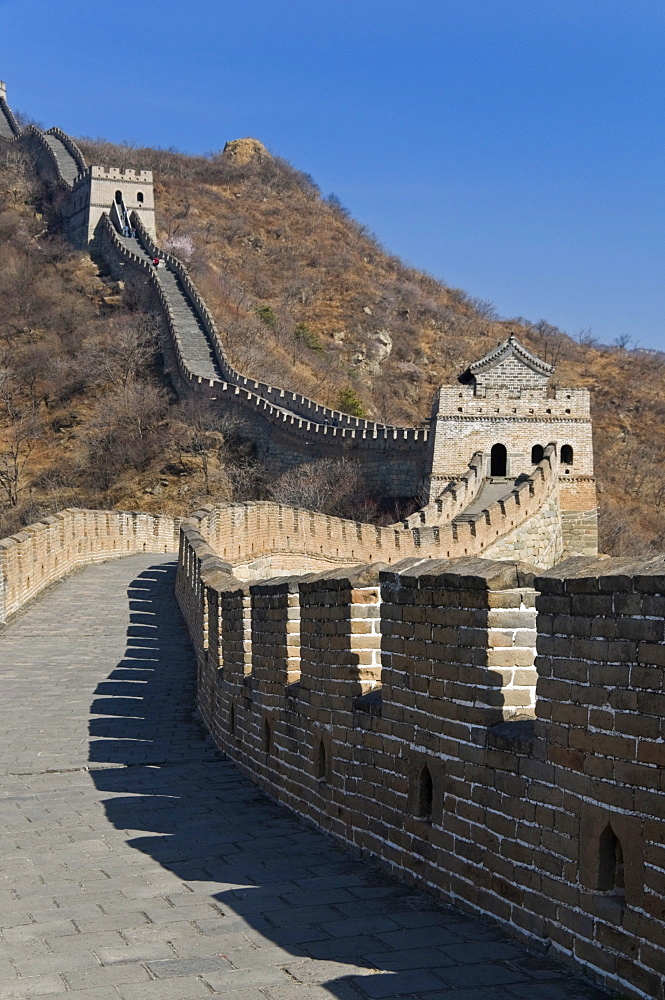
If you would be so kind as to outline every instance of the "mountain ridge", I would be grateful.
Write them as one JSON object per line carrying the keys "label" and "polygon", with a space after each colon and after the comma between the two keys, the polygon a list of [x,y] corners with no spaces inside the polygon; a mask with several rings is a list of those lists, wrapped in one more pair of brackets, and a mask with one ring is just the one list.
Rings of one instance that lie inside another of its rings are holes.
{"label": "mountain ridge", "polygon": [[[230,360],[245,374],[302,393],[335,408],[342,407],[384,423],[420,426],[427,421],[433,393],[513,330],[537,354],[556,364],[555,382],[596,388],[597,455],[606,548],[658,546],[663,530],[660,508],[659,457],[662,446],[656,433],[646,444],[645,426],[659,423],[658,393],[652,376],[661,377],[664,357],[657,352],[629,351],[625,347],[603,348],[589,341],[578,343],[546,323],[498,320],[490,305],[448,287],[388,254],[362,225],[353,221],[335,199],[324,199],[310,178],[271,155],[191,157],[161,150],[135,149],[82,139],[77,141],[88,161],[154,170],[159,243],[185,260],[221,331]],[[175,490],[164,454],[160,449],[128,479],[160,478],[156,485],[124,482],[125,470],[100,490],[97,503],[127,504],[128,498],[153,507],[156,496],[167,506],[182,502],[182,489]],[[203,433],[224,439],[225,456],[213,456],[223,500],[228,498],[230,469],[242,468],[242,490],[259,493],[266,488],[245,444],[213,426]],[[183,410],[170,396],[153,349],[149,384],[156,420],[155,437],[172,438],[168,416]],[[136,314],[136,303],[127,302],[127,291],[98,273],[98,319],[114,309]],[[200,476],[200,454],[189,443],[180,457],[179,488]],[[20,196],[27,218],[40,197],[29,181],[29,165],[24,164],[25,190]],[[210,497],[210,478],[205,474],[203,488],[194,488],[192,500]],[[636,392],[631,373],[643,382],[653,392]],[[25,488],[33,498],[41,492],[32,480]],[[612,397],[625,401],[618,413]],[[96,492],[89,482],[85,502]],[[57,218],[50,218],[50,230],[57,230]]]}

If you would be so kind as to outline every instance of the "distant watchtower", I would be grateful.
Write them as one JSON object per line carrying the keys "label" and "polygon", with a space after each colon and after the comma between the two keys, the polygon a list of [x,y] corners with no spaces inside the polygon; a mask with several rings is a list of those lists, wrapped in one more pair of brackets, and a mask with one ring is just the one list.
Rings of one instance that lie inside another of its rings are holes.
{"label": "distant watchtower", "polygon": [[103,214],[115,211],[120,215],[123,208],[128,215],[134,210],[139,216],[144,226],[152,237],[156,236],[152,171],[115,167],[90,166],[75,182],[71,195],[63,211],[65,233],[75,245],[84,248],[94,241],[96,228]]}
{"label": "distant watchtower", "polygon": [[431,427],[431,467],[429,499],[434,500],[447,483],[461,477],[467,470],[470,459],[477,451],[484,454],[484,473],[486,477],[515,479],[524,474],[530,474],[542,459],[545,447],[551,443],[556,445],[558,462],[558,488],[565,552],[594,555],[597,551],[597,505],[594,473],[589,391],[585,389],[553,389],[548,384],[554,369],[529,351],[511,334],[507,339],[460,375],[458,386],[443,386],[434,398]]}

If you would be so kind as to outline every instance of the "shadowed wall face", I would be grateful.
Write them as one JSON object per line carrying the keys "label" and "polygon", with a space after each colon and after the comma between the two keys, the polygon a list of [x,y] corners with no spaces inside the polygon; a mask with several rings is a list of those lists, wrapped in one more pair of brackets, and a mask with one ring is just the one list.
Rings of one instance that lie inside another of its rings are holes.
{"label": "shadowed wall face", "polygon": [[[661,780],[665,709],[665,574],[662,559],[638,567],[611,560],[571,562],[570,573],[536,580],[518,564],[482,560],[411,561],[381,572],[366,566],[300,580],[300,672],[284,670],[284,661],[269,663],[264,621],[270,607],[275,654],[290,643],[284,595],[295,596],[295,582],[274,581],[252,588],[252,642],[262,642],[261,676],[243,674],[216,649],[207,650],[198,702],[219,746],[272,795],[345,841],[366,850],[449,899],[462,901],[496,918],[527,939],[550,944],[615,987],[662,1000],[665,929],[665,793]],[[371,636],[381,638],[381,668],[373,658]],[[538,657],[534,665],[537,607]],[[222,591],[222,607],[233,608]]]}

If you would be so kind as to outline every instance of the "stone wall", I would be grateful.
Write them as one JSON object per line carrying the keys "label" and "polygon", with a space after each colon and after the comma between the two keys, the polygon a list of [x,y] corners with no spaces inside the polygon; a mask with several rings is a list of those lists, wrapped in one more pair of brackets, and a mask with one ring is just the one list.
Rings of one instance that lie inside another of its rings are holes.
{"label": "stone wall", "polygon": [[551,442],[556,442],[559,448],[567,444],[573,448],[574,461],[569,475],[593,476],[592,426],[590,416],[590,395],[587,389],[559,389],[554,396],[547,396],[543,391],[524,389],[519,397],[510,394],[510,390],[493,389],[487,396],[476,396],[472,386],[443,386],[434,401],[432,475],[438,479],[450,478],[463,472],[471,454],[479,450],[489,456],[493,444],[504,443],[508,452],[508,475],[514,477],[532,470],[531,451],[536,444],[544,447]]}
{"label": "stone wall", "polygon": [[[562,558],[564,551],[562,516],[558,491],[553,491],[530,520],[526,532],[523,526],[519,526],[482,551],[483,555],[492,559],[505,560],[517,559],[535,566],[553,566]],[[596,554],[595,546],[589,554]],[[580,549],[574,551],[582,553],[586,550]]]}
{"label": "stone wall", "polygon": [[406,878],[445,898],[489,915],[534,946],[576,964],[625,995],[662,999],[665,961],[665,639],[665,560],[637,567],[617,560],[571,560],[557,573],[538,579],[522,564],[480,560],[408,561],[390,568],[364,566],[301,578],[243,584],[222,568],[198,590],[197,602],[207,609],[206,643],[199,643],[199,704],[218,746],[271,795],[344,841],[382,860]]}
{"label": "stone wall", "polygon": [[110,511],[67,509],[25,528],[22,532],[0,540],[0,625],[47,587],[82,566],[140,552],[175,553],[178,549],[179,519],[156,515]]}
{"label": "stone wall", "polygon": [[178,391],[185,395],[204,396],[239,419],[247,434],[255,441],[258,456],[283,470],[322,458],[347,458],[362,465],[365,480],[370,488],[389,496],[403,497],[417,495],[424,481],[428,433],[426,429],[388,427],[330,410],[302,396],[244,377],[227,363],[219,334],[205,305],[182,264],[175,258],[158,250],[146,232],[141,230],[140,219],[132,216],[146,246],[166,260],[169,266],[178,276],[209,340],[224,379],[197,377],[181,343],[178,326],[160,283],[159,275],[149,262],[123,246],[108,217],[104,215],[98,228],[97,238],[101,251],[111,266],[114,276],[127,280],[131,272],[147,278],[165,321],[175,365],[172,377]]}
{"label": "stone wall", "polygon": [[519,538],[529,539],[526,549],[536,567],[547,568],[556,558],[556,535],[548,534],[553,521],[550,508],[556,512],[556,473],[546,457],[530,479],[520,484],[507,499],[494,502],[472,519],[429,527],[376,526],[273,503],[260,501],[204,508],[188,518],[217,557],[232,567],[236,576],[249,579],[269,575],[318,570],[363,562],[395,563],[407,557],[426,558],[454,558],[494,551],[503,538],[517,550]]}

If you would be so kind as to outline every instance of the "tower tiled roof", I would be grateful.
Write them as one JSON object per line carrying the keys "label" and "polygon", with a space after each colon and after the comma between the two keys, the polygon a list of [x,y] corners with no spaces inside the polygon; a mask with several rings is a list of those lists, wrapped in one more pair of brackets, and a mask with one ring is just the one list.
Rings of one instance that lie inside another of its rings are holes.
{"label": "tower tiled roof", "polygon": [[548,364],[531,352],[518,341],[515,335],[511,332],[508,338],[479,360],[470,365],[468,369],[460,376],[460,381],[467,381],[472,377],[485,373],[490,369],[503,362],[512,355],[541,376],[548,377],[553,373],[554,367]]}

